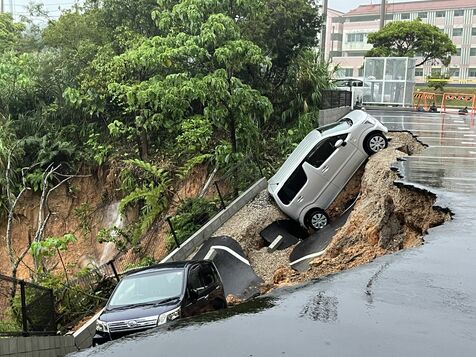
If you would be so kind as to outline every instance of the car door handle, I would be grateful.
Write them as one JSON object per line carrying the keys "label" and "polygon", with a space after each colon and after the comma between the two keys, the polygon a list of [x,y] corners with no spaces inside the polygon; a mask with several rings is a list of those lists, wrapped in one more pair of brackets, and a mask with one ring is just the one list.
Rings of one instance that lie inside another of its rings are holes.
{"label": "car door handle", "polygon": [[303,196],[301,196],[297,198],[297,202],[300,203],[303,201]]}
{"label": "car door handle", "polygon": [[328,171],[329,170],[329,166],[325,166],[322,168],[322,172],[324,173]]}

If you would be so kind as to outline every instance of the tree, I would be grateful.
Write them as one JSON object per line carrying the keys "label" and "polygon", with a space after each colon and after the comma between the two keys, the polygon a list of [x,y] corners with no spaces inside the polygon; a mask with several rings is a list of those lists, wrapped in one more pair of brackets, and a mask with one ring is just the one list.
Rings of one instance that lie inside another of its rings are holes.
{"label": "tree", "polygon": [[15,48],[18,44],[21,38],[22,33],[25,29],[24,24],[20,23],[14,22],[12,16],[7,13],[0,13],[0,55],[4,52]]}
{"label": "tree", "polygon": [[422,61],[416,65],[420,66],[429,61],[434,62],[441,61],[444,66],[448,66],[451,60],[451,55],[456,54],[456,47],[449,37],[437,27],[432,25],[423,23],[420,19],[410,21],[400,21],[390,22],[377,32],[369,34],[368,39],[368,43],[373,44],[374,48],[369,51],[366,56],[371,57],[396,56],[397,57],[409,57],[422,56]]}

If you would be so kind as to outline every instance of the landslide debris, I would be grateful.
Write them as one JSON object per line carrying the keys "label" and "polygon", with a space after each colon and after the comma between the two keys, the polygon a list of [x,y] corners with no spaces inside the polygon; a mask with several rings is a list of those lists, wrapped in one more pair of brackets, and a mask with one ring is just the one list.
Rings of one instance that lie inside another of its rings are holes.
{"label": "landslide debris", "polygon": [[434,207],[436,198],[435,194],[412,187],[394,183],[399,177],[390,167],[401,157],[421,152],[425,147],[409,133],[401,132],[388,134],[391,139],[388,148],[371,157],[354,176],[329,209],[332,218],[341,214],[351,200],[360,195],[347,222],[335,235],[325,254],[312,262],[310,272],[298,273],[289,267],[289,256],[293,247],[280,251],[268,252],[259,234],[262,229],[274,221],[285,217],[276,206],[265,190],[241,210],[214,234],[227,235],[237,240],[242,246],[254,270],[265,282],[262,291],[278,286],[307,281],[311,279],[367,263],[379,256],[407,248],[415,247],[423,243],[423,238],[429,228],[441,224],[450,218],[450,212]]}

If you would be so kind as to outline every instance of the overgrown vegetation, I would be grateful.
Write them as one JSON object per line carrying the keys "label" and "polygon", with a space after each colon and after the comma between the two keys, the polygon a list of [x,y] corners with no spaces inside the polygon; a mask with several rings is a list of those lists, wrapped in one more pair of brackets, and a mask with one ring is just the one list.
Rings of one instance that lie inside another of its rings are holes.
{"label": "overgrown vegetation", "polygon": [[[322,20],[315,0],[239,0],[221,1],[199,0],[86,0],[84,4],[65,12],[56,20],[49,19],[44,29],[29,20],[25,23],[15,21],[8,14],[0,14],[0,218],[8,221],[6,239],[12,276],[29,251],[35,258],[36,279],[52,269],[51,261],[57,259],[61,262],[61,253],[71,241],[69,236],[47,238],[43,236],[52,212],[48,204],[49,194],[83,172],[106,167],[113,161],[120,169],[120,209],[125,214],[131,207],[139,211],[138,220],[127,226],[102,230],[97,237],[101,241],[113,241],[122,251],[134,247],[155,222],[170,206],[177,180],[187,178],[198,164],[219,172],[233,193],[245,189],[258,170],[271,173],[277,158],[282,157],[313,127],[318,125],[317,107],[322,89],[329,86],[331,71],[329,63],[320,63],[315,52],[317,35]],[[39,197],[40,214],[35,236],[21,238],[34,244],[21,252],[14,251],[12,228],[17,205],[28,190]],[[185,239],[216,211],[217,203],[197,199],[183,201],[173,222],[180,240]],[[83,235],[90,234],[92,207],[82,204],[73,211]]]}

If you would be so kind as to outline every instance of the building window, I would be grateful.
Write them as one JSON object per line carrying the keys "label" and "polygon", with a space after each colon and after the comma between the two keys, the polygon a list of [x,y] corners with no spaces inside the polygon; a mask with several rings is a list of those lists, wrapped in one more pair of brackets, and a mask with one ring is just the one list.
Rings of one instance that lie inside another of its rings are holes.
{"label": "building window", "polygon": [[345,77],[349,77],[353,76],[353,68],[343,68],[343,72]]}
{"label": "building window", "polygon": [[454,12],[454,16],[464,16],[464,10],[455,10]]}
{"label": "building window", "polygon": [[473,9],[473,16],[476,16],[476,9]]}
{"label": "building window", "polygon": [[476,28],[472,28],[472,36],[476,36]]}
{"label": "building window", "polygon": [[402,13],[401,15],[401,19],[404,20],[410,19],[410,14],[408,13]]}
{"label": "building window", "polygon": [[449,69],[448,73],[450,76],[451,77],[459,77],[460,75],[460,69],[458,68],[452,68],[454,69]]}
{"label": "building window", "polygon": [[367,15],[363,16],[353,16],[348,18],[350,22],[362,22],[379,20],[380,16],[378,15]]}
{"label": "building window", "polygon": [[446,16],[446,12],[444,11],[437,11],[436,13],[436,17],[441,17],[439,18],[444,17]]}
{"label": "building window", "polygon": [[431,75],[434,76],[440,76],[441,74],[441,68],[432,68],[431,71]]}
{"label": "building window", "polygon": [[453,31],[453,36],[456,37],[462,36],[463,30],[462,28],[454,28]]}
{"label": "building window", "polygon": [[427,18],[427,12],[418,12],[418,17],[422,19]]}
{"label": "building window", "polygon": [[462,49],[461,48],[457,48],[456,52],[456,56],[461,56],[461,53]]}
{"label": "building window", "polygon": [[347,51],[346,53],[346,57],[365,57],[365,56],[367,53],[367,51],[364,51],[356,50],[354,51]]}
{"label": "building window", "polygon": [[469,77],[476,77],[476,68],[469,68]]}
{"label": "building window", "polygon": [[471,48],[470,51],[470,56],[476,56],[476,48]]}
{"label": "building window", "polygon": [[347,42],[364,42],[364,38],[365,38],[367,34],[363,33],[350,33],[352,34],[347,34]]}
{"label": "building window", "polygon": [[361,66],[358,70],[358,75],[359,77],[363,77],[364,73],[364,68],[362,67]]}
{"label": "building window", "polygon": [[423,77],[423,69],[421,68],[416,68],[415,71],[415,76],[418,77]]}

